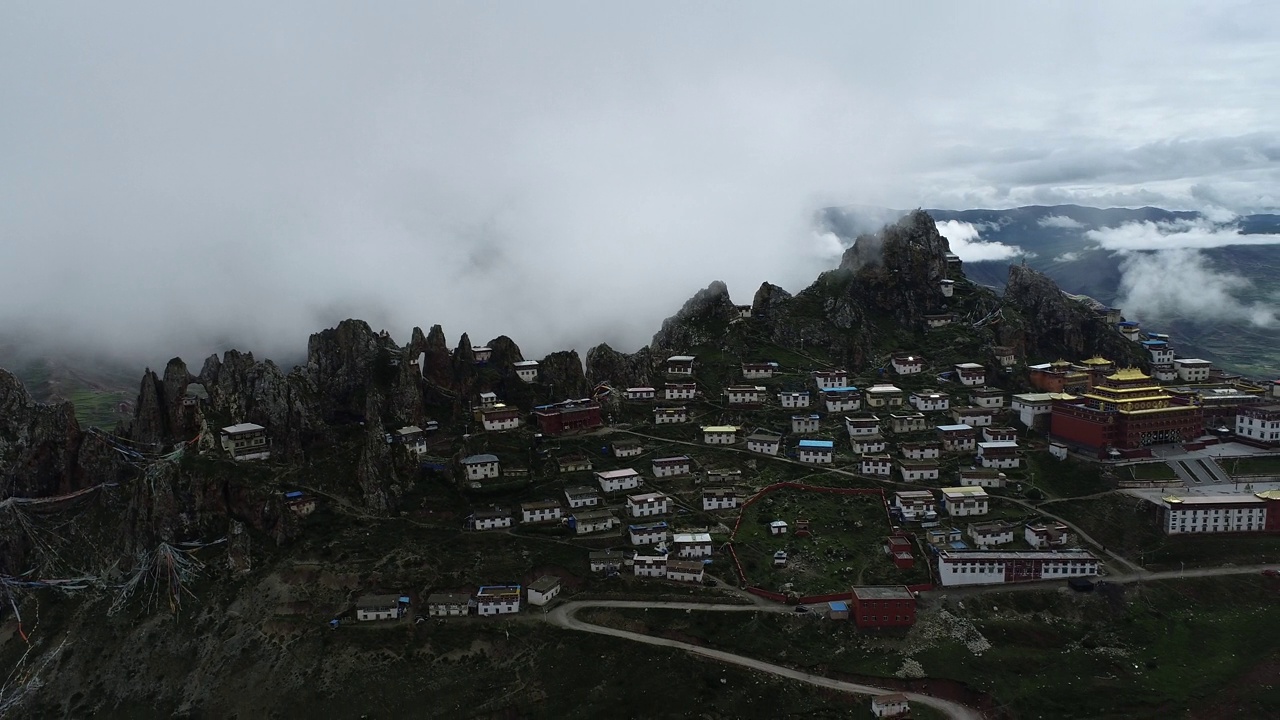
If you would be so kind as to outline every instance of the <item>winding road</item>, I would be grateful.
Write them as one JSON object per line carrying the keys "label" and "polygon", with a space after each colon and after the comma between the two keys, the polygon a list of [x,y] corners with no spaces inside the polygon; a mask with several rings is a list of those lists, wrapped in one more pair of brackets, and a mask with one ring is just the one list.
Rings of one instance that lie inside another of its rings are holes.
{"label": "winding road", "polygon": [[571,601],[557,606],[545,615],[546,621],[561,628],[610,636],[656,646],[674,648],[719,661],[841,692],[874,695],[901,692],[912,702],[934,708],[957,720],[980,720],[984,716],[979,712],[961,704],[927,695],[837,680],[740,655],[665,638],[596,625],[579,620],[575,616],[578,611],[587,608],[653,608],[721,612],[759,612],[792,613],[789,606],[732,605],[680,602],[602,601]]}

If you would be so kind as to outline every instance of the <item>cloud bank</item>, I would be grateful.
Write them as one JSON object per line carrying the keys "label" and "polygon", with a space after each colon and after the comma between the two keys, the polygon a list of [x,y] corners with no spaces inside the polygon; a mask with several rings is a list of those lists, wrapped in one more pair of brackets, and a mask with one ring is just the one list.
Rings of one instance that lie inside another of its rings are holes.
{"label": "cloud bank", "polygon": [[1193,249],[1203,249],[1235,245],[1265,245],[1280,244],[1280,235],[1260,234],[1243,234],[1237,226],[1216,223],[1207,218],[1169,222],[1141,222],[1127,223],[1120,226],[1087,231],[1084,236],[1104,249],[1115,251]]}
{"label": "cloud bank", "polygon": [[1042,218],[1036,222],[1042,227],[1064,229],[1079,229],[1084,227],[1083,224],[1069,217],[1060,215],[1052,215]]}
{"label": "cloud bank", "polygon": [[1246,320],[1253,325],[1261,327],[1276,327],[1278,320],[1277,309],[1280,298],[1273,298],[1268,301],[1247,301],[1240,298],[1254,288],[1247,279],[1213,269],[1202,252],[1193,249],[1181,248],[1156,252],[1127,252],[1122,262],[1119,303],[1128,316],[1144,318],[1190,318],[1200,320]]}
{"label": "cloud bank", "polygon": [[954,220],[948,220],[936,223],[939,232],[948,239],[951,250],[964,262],[998,261],[1026,254],[1021,248],[994,241],[981,240],[979,228],[973,223]]}

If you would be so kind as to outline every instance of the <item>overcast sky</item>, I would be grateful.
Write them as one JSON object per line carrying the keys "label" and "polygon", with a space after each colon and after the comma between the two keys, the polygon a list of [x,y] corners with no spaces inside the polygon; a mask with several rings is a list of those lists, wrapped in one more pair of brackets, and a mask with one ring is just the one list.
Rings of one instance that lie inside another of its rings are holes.
{"label": "overcast sky", "polygon": [[740,303],[765,279],[797,291],[834,262],[829,242],[814,233],[813,212],[832,204],[966,208],[1069,202],[1245,212],[1280,207],[1280,2],[1195,3],[720,3],[349,3],[29,3],[0,10],[0,331],[35,324],[59,342],[123,353],[155,364],[178,352],[191,361],[231,344],[278,357],[301,351],[308,334],[348,316],[362,317],[404,342],[411,326],[443,323],[452,343],[465,330],[477,341],[508,333],[532,356],[606,340],[633,351],[695,290],[722,278]]}

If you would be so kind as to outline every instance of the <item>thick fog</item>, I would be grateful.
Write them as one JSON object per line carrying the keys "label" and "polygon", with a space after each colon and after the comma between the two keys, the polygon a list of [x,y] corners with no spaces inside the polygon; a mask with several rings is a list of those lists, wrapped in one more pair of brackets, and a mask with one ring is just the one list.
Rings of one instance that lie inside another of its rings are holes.
{"label": "thick fog", "polygon": [[156,364],[177,353],[193,360],[233,345],[276,357],[297,357],[309,333],[355,315],[405,341],[413,325],[443,324],[452,342],[465,330],[477,341],[509,333],[530,356],[607,341],[633,351],[693,292],[720,278],[743,304],[765,279],[796,291],[834,263],[841,247],[816,229],[814,213],[824,206],[858,203],[888,207],[991,207],[1068,202],[1250,212],[1280,206],[1280,49],[1273,33],[1280,7],[1272,3],[815,3],[375,3],[271,2],[194,6],[172,3],[12,4],[0,16],[0,334],[28,333],[30,347],[72,347]]}

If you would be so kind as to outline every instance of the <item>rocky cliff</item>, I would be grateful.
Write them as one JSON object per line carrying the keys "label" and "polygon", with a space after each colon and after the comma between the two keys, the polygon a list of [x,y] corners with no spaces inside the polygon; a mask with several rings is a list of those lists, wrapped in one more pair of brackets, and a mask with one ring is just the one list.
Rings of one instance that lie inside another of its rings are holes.
{"label": "rocky cliff", "polygon": [[1046,275],[1024,266],[1010,266],[1004,301],[1016,313],[999,326],[1000,344],[1019,348],[1024,357],[1045,359],[1068,358],[1081,359],[1096,355],[1107,357],[1118,364],[1147,368],[1149,360],[1138,344],[1124,338],[1084,303],[1068,296]]}

